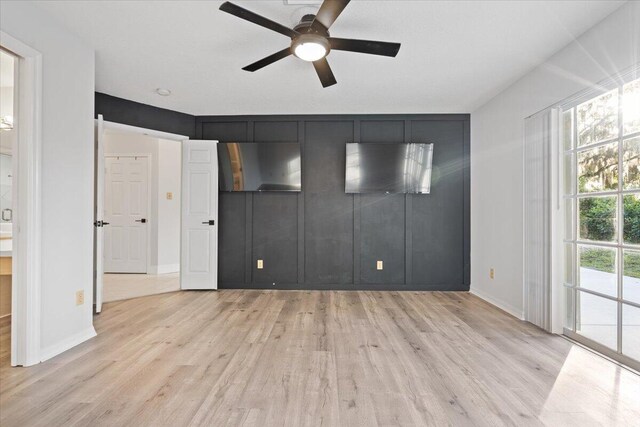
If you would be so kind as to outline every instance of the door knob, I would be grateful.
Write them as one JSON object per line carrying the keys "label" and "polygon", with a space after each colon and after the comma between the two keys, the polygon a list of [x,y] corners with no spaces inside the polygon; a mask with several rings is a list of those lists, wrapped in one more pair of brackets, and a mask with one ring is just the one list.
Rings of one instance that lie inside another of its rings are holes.
{"label": "door knob", "polygon": [[135,220],[135,222],[146,223],[146,219],[144,218],[143,218],[139,220]]}
{"label": "door knob", "polygon": [[208,221],[202,222],[202,224],[208,225],[212,226],[215,225],[215,220],[210,220]]}

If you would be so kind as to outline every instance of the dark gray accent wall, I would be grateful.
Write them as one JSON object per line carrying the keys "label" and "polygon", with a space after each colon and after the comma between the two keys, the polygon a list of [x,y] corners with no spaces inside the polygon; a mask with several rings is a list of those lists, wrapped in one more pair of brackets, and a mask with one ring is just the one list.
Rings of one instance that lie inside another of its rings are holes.
{"label": "dark gray accent wall", "polygon": [[95,118],[99,114],[103,114],[104,120],[134,126],[187,136],[191,138],[195,137],[195,116],[166,109],[156,107],[96,92],[95,95]]}
{"label": "dark gray accent wall", "polygon": [[[221,288],[337,289],[469,290],[470,278],[470,233],[469,114],[379,115],[195,116],[155,107],[99,93],[95,94],[95,114],[103,114],[105,120],[202,139],[211,139],[226,142],[297,142],[301,144],[303,162],[302,193],[221,193],[219,215],[219,284]],[[430,195],[344,194],[345,146],[347,142],[375,143],[434,142],[432,188]],[[264,259],[264,270],[256,269],[256,259]],[[376,270],[376,260],[384,261],[383,271]]]}
{"label": "dark gray accent wall", "polygon": [[[301,144],[303,162],[302,193],[221,193],[219,212],[219,287],[224,288],[468,290],[470,281],[469,178],[469,114],[429,114],[422,115],[223,116],[195,117],[195,135],[197,139],[210,139],[225,142],[297,142]],[[429,195],[344,194],[345,146],[347,142],[375,143],[434,142],[432,189]],[[383,271],[376,270],[376,260],[384,261]],[[257,259],[264,259],[264,269],[257,270]]]}

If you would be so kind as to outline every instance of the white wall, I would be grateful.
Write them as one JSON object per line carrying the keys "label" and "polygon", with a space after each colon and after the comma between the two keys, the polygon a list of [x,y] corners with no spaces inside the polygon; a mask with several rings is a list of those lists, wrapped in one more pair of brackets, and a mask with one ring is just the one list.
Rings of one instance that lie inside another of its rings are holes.
{"label": "white wall", "polygon": [[[157,263],[158,273],[179,272],[180,262],[181,204],[181,142],[159,139],[158,178],[158,242]],[[172,192],[172,200],[167,200],[167,192]]]}
{"label": "white wall", "polygon": [[[181,142],[165,140],[134,133],[107,131],[105,135],[105,154],[150,154],[151,181],[149,185],[149,195],[151,207],[148,220],[149,238],[149,274],[161,274],[179,271],[180,253],[180,190],[181,168]],[[173,200],[167,200],[166,192],[173,192]]]}
{"label": "white wall", "polygon": [[[471,114],[471,291],[521,318],[523,309],[523,139],[525,118],[640,62],[640,2],[629,2],[487,103]],[[495,268],[495,279],[489,279],[489,268]]]}
{"label": "white wall", "polygon": [[[42,198],[41,202],[42,224],[42,284],[41,351],[42,357],[50,357],[94,335],[92,323],[92,302],[93,252],[93,204],[94,52],[79,39],[33,5],[2,0],[0,7],[0,29],[41,53],[43,64],[42,157]],[[79,290],[85,290],[85,305],[76,306],[74,294]]]}

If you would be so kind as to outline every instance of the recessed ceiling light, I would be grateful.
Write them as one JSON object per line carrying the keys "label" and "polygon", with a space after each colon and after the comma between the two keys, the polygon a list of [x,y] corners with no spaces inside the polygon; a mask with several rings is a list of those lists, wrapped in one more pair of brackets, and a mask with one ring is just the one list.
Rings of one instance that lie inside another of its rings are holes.
{"label": "recessed ceiling light", "polygon": [[164,96],[169,96],[171,93],[172,92],[168,89],[164,88],[158,88],[154,91],[159,95]]}

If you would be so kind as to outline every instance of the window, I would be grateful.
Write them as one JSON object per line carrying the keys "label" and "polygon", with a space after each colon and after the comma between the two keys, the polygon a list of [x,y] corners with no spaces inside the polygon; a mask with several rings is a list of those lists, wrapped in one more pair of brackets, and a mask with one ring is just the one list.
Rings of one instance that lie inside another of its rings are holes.
{"label": "window", "polygon": [[565,331],[573,337],[602,349],[609,349],[613,355],[625,360],[640,362],[640,78],[586,101],[562,113],[564,160],[563,184],[565,213],[564,254],[565,273],[564,278],[567,300]]}

